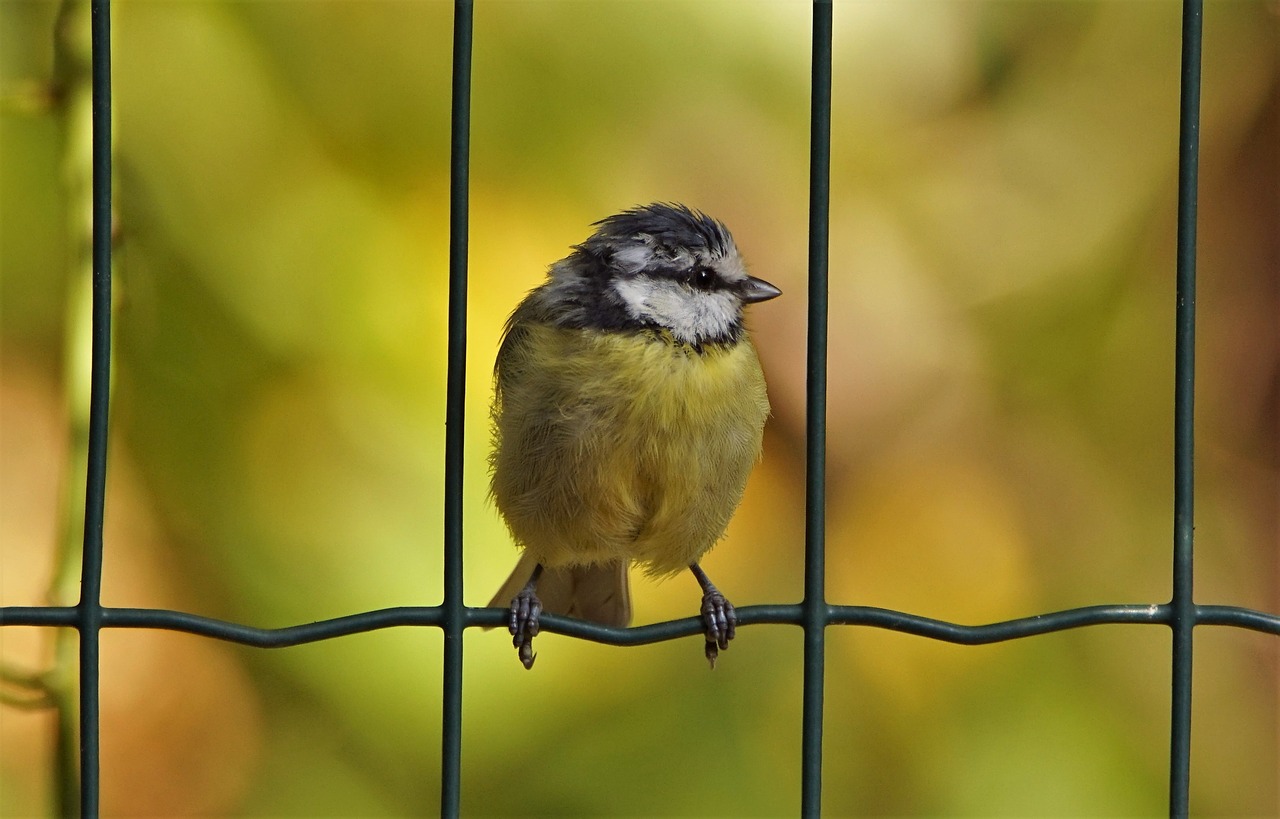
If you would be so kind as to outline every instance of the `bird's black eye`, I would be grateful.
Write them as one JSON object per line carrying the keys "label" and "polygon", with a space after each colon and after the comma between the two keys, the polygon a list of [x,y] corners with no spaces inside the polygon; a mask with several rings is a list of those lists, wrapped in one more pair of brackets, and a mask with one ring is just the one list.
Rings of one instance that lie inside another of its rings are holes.
{"label": "bird's black eye", "polygon": [[711,269],[704,267],[698,267],[690,270],[687,276],[689,284],[695,288],[701,290],[709,290],[713,288],[717,281],[717,276]]}

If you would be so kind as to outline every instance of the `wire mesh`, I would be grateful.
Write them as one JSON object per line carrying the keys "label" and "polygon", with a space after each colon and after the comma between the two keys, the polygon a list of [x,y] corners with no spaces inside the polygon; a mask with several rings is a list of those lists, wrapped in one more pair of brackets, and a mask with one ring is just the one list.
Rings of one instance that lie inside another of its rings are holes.
{"label": "wire mesh", "polygon": [[[1172,634],[1169,814],[1186,817],[1189,809],[1193,632],[1198,625],[1226,626],[1280,635],[1280,616],[1246,608],[1195,604],[1193,596],[1195,257],[1203,0],[1183,0],[1176,282],[1173,595],[1169,603],[1088,606],[981,625],[963,625],[884,608],[828,604],[825,595],[825,492],[828,216],[831,142],[832,1],[816,0],[813,4],[809,243],[809,311],[807,377],[807,478],[804,597],[799,604],[755,605],[738,610],[739,625],[788,624],[803,629],[804,649],[800,814],[814,817],[821,813],[825,629],[830,626],[858,626],[883,629],[956,644],[981,645],[1096,625],[1139,624],[1167,626]],[[259,648],[280,648],[392,627],[439,627],[444,635],[442,728],[441,815],[460,815],[463,633],[467,628],[501,626],[505,611],[464,606],[462,497],[467,293],[468,201],[473,0],[455,1],[453,56],[445,521],[444,600],[440,606],[388,608],[283,628],[261,628],[165,609],[105,608],[100,603],[107,440],[111,325],[111,81],[109,0],[92,0],[93,182],[93,312],[90,422],[81,598],[77,606],[0,607],[0,625],[74,628],[80,635],[80,810],[88,818],[99,814],[99,636],[102,628],[168,629]],[[701,634],[702,624],[696,616],[622,630],[555,615],[543,616],[542,631],[618,646],[635,646]]]}

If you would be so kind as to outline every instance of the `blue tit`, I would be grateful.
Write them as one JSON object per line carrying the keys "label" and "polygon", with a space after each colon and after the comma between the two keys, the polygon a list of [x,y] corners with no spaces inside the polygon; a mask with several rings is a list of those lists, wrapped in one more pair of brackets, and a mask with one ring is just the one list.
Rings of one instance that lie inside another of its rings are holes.
{"label": "blue tit", "polygon": [[778,287],[748,274],[728,229],[718,221],[682,205],[652,204],[621,212],[594,224],[596,232],[550,268],[546,282],[529,293],[508,319],[496,361],[492,417],[491,494],[523,556],[490,605],[510,607],[509,629],[523,666],[533,665],[532,643],[543,610],[622,628],[632,619],[628,575],[632,562],[658,578],[690,569],[701,586],[706,656],[712,665],[734,635],[736,619],[733,607],[707,577],[697,562],[723,535],[761,451],[764,425],[770,410],[761,366],[743,321],[743,306],[780,296]]}

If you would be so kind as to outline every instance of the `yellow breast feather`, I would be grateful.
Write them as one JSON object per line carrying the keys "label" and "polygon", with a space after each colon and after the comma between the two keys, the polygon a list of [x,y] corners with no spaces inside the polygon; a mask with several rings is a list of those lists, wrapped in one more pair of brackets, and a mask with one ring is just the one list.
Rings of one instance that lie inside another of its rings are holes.
{"label": "yellow breast feather", "polygon": [[763,427],[769,408],[758,360],[748,337],[699,351],[660,332],[623,333],[524,323],[512,327],[499,354],[494,412],[493,495],[517,541],[540,563],[552,567],[635,561],[657,576],[687,569],[722,536],[760,452]]}

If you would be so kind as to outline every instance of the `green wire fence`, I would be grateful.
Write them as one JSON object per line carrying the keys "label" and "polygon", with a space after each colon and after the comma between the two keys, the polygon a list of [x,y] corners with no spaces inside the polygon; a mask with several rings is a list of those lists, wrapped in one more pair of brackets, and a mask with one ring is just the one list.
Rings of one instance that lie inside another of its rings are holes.
{"label": "green wire fence", "polygon": [[[1172,597],[1168,603],[1090,606],[983,625],[966,626],[893,610],[827,602],[824,583],[827,318],[827,268],[831,105],[832,1],[813,2],[807,378],[806,507],[804,599],[796,604],[750,606],[738,610],[739,626],[786,623],[803,629],[804,649],[800,814],[817,817],[821,810],[825,633],[828,626],[860,626],[886,629],[957,644],[978,645],[1100,624],[1148,624],[1169,627],[1172,637],[1169,814],[1186,817],[1189,809],[1193,639],[1196,626],[1229,626],[1280,635],[1280,616],[1245,608],[1196,604],[1193,596],[1194,402],[1195,264],[1202,0],[1183,0],[1176,268],[1176,316]],[[462,499],[467,290],[468,196],[473,1],[454,0],[448,357],[445,466],[444,599],[440,606],[389,608],[286,628],[264,629],[170,610],[103,607],[100,602],[108,422],[111,321],[111,73],[109,0],[92,0],[93,240],[92,367],[81,595],[78,606],[0,607],[0,625],[74,628],[80,637],[80,813],[89,818],[99,814],[99,639],[102,628],[170,629],[261,648],[281,648],[379,629],[408,626],[441,628],[444,634],[441,793],[441,815],[460,815],[463,632],[468,628],[503,625],[506,611],[464,606]],[[544,615],[541,630],[612,645],[640,645],[700,634],[701,622],[693,617],[622,630],[559,616]]]}

